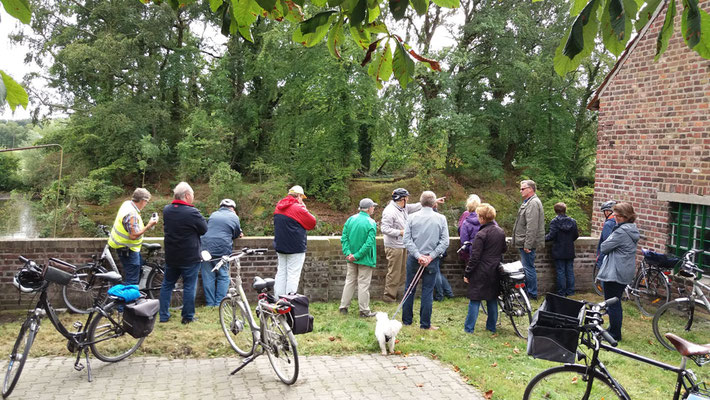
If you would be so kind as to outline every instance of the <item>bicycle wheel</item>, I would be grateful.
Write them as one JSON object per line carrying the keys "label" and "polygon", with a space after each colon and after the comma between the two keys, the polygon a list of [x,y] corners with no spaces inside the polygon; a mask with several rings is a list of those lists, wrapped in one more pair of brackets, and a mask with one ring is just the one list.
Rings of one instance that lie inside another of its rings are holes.
{"label": "bicycle wheel", "polygon": [[283,316],[278,316],[262,313],[261,323],[262,325],[262,340],[270,362],[279,379],[284,383],[290,385],[294,383],[298,377],[299,367],[297,348],[295,338],[292,332],[288,327]]}
{"label": "bicycle wheel", "polygon": [[597,371],[593,371],[593,381],[588,396],[587,394],[590,377],[587,373],[586,367],[581,365],[565,365],[551,368],[542,372],[533,378],[529,383],[524,393],[523,400],[537,400],[541,399],[548,400],[569,400],[580,399],[597,400],[622,399],[625,397],[619,393],[608,379]]}
{"label": "bicycle wheel", "polygon": [[7,367],[2,392],[3,398],[8,397],[12,392],[20,376],[26,360],[27,359],[37,331],[39,320],[32,316],[23,323],[15,343],[13,347]]}
{"label": "bicycle wheel", "polygon": [[[151,266],[151,271],[148,276],[146,286],[147,296],[152,299],[159,299],[160,295],[160,290],[162,285],[164,274],[164,267],[153,264],[147,264]],[[183,305],[183,284],[182,280],[178,280],[176,283],[172,293],[170,305],[170,309],[181,309]]]}
{"label": "bicycle wheel", "polygon": [[670,297],[670,286],[666,277],[662,272],[656,269],[647,269],[639,274],[633,284],[631,293],[634,298],[637,305],[644,316],[653,316],[660,307],[669,301]]}
{"label": "bicycle wheel", "polygon": [[701,301],[697,300],[692,302],[687,298],[681,298],[667,303],[659,308],[653,319],[652,325],[654,334],[659,342],[665,347],[675,351],[675,347],[664,337],[665,333],[672,333],[682,338],[695,343],[704,344],[710,342],[710,312]]}
{"label": "bicycle wheel", "polygon": [[119,305],[114,303],[109,305],[103,309],[106,315],[97,312],[87,331],[88,339],[92,353],[100,360],[106,362],[114,362],[121,361],[135,352],[145,339],[144,337],[137,339],[125,332],[122,326],[123,318],[123,313],[122,309]]}
{"label": "bicycle wheel", "polygon": [[62,294],[65,304],[72,313],[88,314],[94,305],[96,298],[105,297],[109,286],[105,281],[94,278],[94,274],[98,272],[105,272],[103,269],[95,270],[93,266],[89,265],[77,269],[73,278],[68,284],[62,287]]}
{"label": "bicycle wheel", "polygon": [[595,262],[593,269],[593,279],[594,285],[593,283],[594,290],[598,296],[603,296],[603,289],[601,281],[597,280],[596,278],[599,271],[599,269],[596,263]]}
{"label": "bicycle wheel", "polygon": [[219,308],[219,316],[222,329],[231,347],[241,356],[246,357],[253,354],[255,347],[254,333],[251,329],[245,306],[238,296],[233,298],[227,297],[221,301]]}
{"label": "bicycle wheel", "polygon": [[508,296],[508,300],[510,308],[507,313],[510,318],[513,328],[516,334],[523,339],[527,339],[528,332],[528,328],[532,319],[530,306],[526,295],[523,289],[519,288],[512,291]]}

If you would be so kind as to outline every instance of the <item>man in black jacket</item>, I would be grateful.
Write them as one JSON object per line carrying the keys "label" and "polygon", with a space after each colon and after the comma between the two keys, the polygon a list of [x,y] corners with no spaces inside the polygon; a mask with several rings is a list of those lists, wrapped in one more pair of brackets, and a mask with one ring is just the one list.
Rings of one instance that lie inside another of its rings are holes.
{"label": "man in black jacket", "polygon": [[197,281],[201,262],[200,253],[200,237],[207,232],[207,225],[205,219],[193,205],[194,199],[194,190],[185,182],[180,182],[174,189],[174,198],[173,202],[165,206],[163,211],[164,229],[164,243],[166,267],[160,293],[160,322],[167,322],[170,317],[169,309],[172,292],[178,279],[182,276],[183,280],[183,296],[182,323],[187,324],[195,320],[195,300]]}
{"label": "man in black jacket", "polygon": [[573,263],[575,256],[574,242],[579,236],[577,224],[573,218],[566,216],[566,204],[561,202],[554,205],[554,210],[557,215],[550,223],[550,231],[545,238],[546,241],[553,241],[551,252],[556,267],[557,275],[557,294],[561,296],[569,296],[574,294],[575,288],[574,270]]}

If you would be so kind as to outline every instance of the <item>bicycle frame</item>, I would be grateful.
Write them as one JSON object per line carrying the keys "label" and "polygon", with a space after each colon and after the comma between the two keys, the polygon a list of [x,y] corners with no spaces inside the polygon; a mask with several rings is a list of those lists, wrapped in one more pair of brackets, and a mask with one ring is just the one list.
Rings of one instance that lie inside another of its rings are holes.
{"label": "bicycle frame", "polygon": [[232,297],[236,294],[238,294],[244,305],[248,320],[251,332],[255,335],[254,342],[261,343],[261,330],[259,325],[257,325],[246,295],[243,288],[243,282],[241,276],[241,270],[240,257],[230,262],[236,266],[237,272],[235,278],[230,278],[231,284],[227,296]]}
{"label": "bicycle frame", "polygon": [[[630,399],[629,395],[620,383],[614,379],[604,364],[600,361],[598,356],[601,349],[668,371],[675,373],[677,377],[673,400],[679,400],[682,393],[686,393],[698,388],[696,381],[696,377],[692,370],[686,369],[687,361],[688,357],[682,357],[680,366],[674,366],[646,357],[603,343],[597,338],[592,339],[588,338],[583,338],[580,342],[593,350],[593,354],[591,362],[584,366],[588,371],[596,370],[608,379],[612,384],[617,392],[625,399]],[[587,394],[591,390],[594,379],[594,374],[588,374],[589,380],[587,384]],[[587,335],[595,335],[588,332]]]}

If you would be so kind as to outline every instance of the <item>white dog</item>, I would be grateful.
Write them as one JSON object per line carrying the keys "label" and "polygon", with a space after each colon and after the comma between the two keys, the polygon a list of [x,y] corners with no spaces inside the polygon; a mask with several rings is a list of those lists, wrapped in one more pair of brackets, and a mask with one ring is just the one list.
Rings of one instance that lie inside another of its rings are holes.
{"label": "white dog", "polygon": [[390,320],[386,312],[376,312],[376,321],[375,334],[381,350],[381,355],[387,355],[386,342],[389,342],[389,352],[393,353],[397,335],[401,329],[402,325],[400,321],[396,320]]}

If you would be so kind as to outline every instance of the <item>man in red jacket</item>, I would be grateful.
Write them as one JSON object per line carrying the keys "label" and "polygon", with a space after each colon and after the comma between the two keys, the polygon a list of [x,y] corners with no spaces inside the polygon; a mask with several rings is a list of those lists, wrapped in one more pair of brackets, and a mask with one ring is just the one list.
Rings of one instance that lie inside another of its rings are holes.
{"label": "man in red jacket", "polygon": [[297,292],[302,268],[304,263],[307,246],[306,231],[314,229],[317,220],[307,209],[303,201],[306,197],[301,186],[296,185],[289,190],[288,195],[277,203],[274,213],[274,245],[278,258],[278,267],[275,279],[274,291],[276,296]]}

